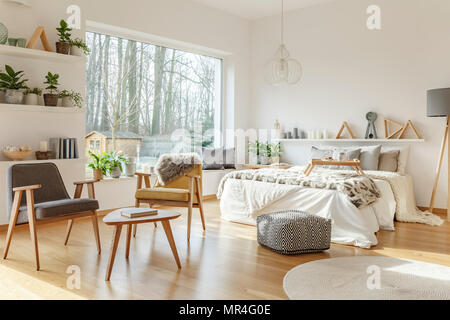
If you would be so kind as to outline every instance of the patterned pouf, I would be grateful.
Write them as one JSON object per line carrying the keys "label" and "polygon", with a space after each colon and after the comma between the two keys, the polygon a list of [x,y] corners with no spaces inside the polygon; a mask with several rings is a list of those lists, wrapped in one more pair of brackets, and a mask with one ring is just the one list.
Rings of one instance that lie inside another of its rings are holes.
{"label": "patterned pouf", "polygon": [[331,220],[320,217],[300,211],[294,210],[264,214],[257,217],[257,240],[259,244],[281,254],[291,255],[324,251],[330,248],[331,232]]}

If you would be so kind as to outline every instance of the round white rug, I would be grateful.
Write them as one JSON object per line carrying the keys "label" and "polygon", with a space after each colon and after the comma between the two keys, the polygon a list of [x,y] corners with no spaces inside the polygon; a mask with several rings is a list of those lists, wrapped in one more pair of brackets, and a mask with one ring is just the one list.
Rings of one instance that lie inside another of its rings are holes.
{"label": "round white rug", "polygon": [[373,256],[365,257],[344,257],[318,260],[300,265],[289,271],[284,278],[283,286],[288,298],[295,300],[311,299],[316,300],[326,299],[331,300],[388,300],[417,299],[450,299],[450,267],[405,259]]}

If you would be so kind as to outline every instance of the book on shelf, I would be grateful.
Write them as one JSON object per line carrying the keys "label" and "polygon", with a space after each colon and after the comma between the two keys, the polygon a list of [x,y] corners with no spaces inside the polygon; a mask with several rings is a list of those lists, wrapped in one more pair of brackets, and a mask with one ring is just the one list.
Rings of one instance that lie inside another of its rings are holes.
{"label": "book on shelf", "polygon": [[147,208],[123,208],[125,209],[120,209],[120,211],[121,215],[127,218],[134,218],[148,216],[156,215],[159,211],[157,209]]}
{"label": "book on shelf", "polygon": [[75,159],[79,158],[78,151],[78,143],[76,138],[49,138],[49,148],[52,153],[52,159]]}

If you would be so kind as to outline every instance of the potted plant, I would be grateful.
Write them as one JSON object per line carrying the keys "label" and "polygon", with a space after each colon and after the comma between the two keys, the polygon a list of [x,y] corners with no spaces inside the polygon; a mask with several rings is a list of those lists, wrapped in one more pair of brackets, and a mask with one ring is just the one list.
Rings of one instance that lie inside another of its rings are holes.
{"label": "potted plant", "polygon": [[254,142],[249,142],[249,147],[248,149],[249,155],[251,158],[250,163],[253,164],[260,164],[260,156],[261,144],[258,139]]}
{"label": "potted plant", "polygon": [[81,94],[77,92],[73,91],[64,90],[59,93],[59,98],[62,98],[62,106],[65,107],[75,107],[82,108],[83,104],[83,98]]}
{"label": "potted plant", "polygon": [[59,42],[56,42],[56,49],[57,53],[64,54],[69,54],[70,48],[70,38],[72,29],[68,27],[68,25],[66,21],[61,19],[60,23],[60,27],[55,29],[58,31]]}
{"label": "potted plant", "polygon": [[278,164],[280,163],[281,147],[281,143],[279,142],[271,145],[271,163],[274,164]]}
{"label": "potted plant", "polygon": [[96,154],[89,151],[89,156],[91,157],[92,161],[92,162],[88,164],[88,167],[92,169],[93,171],[93,178],[97,180],[102,180],[108,169],[108,165],[106,157],[106,153],[100,154],[101,153]]}
{"label": "potted plant", "polygon": [[55,106],[57,105],[59,96],[57,92],[57,86],[60,84],[58,83],[59,75],[57,74],[52,74],[53,73],[49,72],[48,73],[45,77],[46,81],[43,83],[47,85],[46,90],[49,90],[49,93],[44,94],[44,98],[45,106]]}
{"label": "potted plant", "polygon": [[27,88],[25,84],[29,79],[22,80],[23,75],[23,71],[15,72],[13,68],[9,65],[5,65],[6,73],[0,72],[0,88],[6,89],[5,94],[5,99],[6,103],[13,104],[21,104],[23,100],[24,94],[22,90]]}
{"label": "potted plant", "polygon": [[112,152],[105,155],[108,167],[108,171],[109,173],[112,178],[120,178],[122,171],[122,165],[127,165],[128,161],[123,154],[116,152]]}
{"label": "potted plant", "polygon": [[32,88],[27,88],[25,92],[25,104],[28,105],[39,105],[39,96],[42,96],[42,91],[40,88],[36,88],[30,89]]}
{"label": "potted plant", "polygon": [[87,45],[82,39],[78,38],[74,39],[75,40],[70,39],[70,54],[76,56],[90,55],[90,50]]}
{"label": "potted plant", "polygon": [[271,164],[271,160],[272,152],[271,144],[267,142],[268,143],[262,143],[261,145],[260,156],[261,164],[264,165],[269,165]]}

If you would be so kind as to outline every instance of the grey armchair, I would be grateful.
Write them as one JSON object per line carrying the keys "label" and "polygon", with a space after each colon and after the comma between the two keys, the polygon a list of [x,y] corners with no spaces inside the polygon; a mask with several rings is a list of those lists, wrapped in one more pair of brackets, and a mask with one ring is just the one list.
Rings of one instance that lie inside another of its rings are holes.
{"label": "grey armchair", "polygon": [[[74,219],[89,216],[91,215],[98,252],[100,255],[101,249],[96,209],[100,208],[98,202],[95,198],[94,186],[95,180],[76,182],[74,183],[76,187],[73,200],[68,194],[58,169],[54,163],[33,163],[31,164],[17,164],[8,168],[7,175],[7,199],[9,206],[10,221],[7,234],[6,245],[3,258],[6,259],[10,245],[14,228],[18,224],[28,223],[35,254],[37,271],[40,269],[36,224],[47,222],[52,222],[58,220],[68,220],[66,235],[64,245],[68,242]],[[85,184],[87,184],[89,199],[81,199],[82,189]]]}

